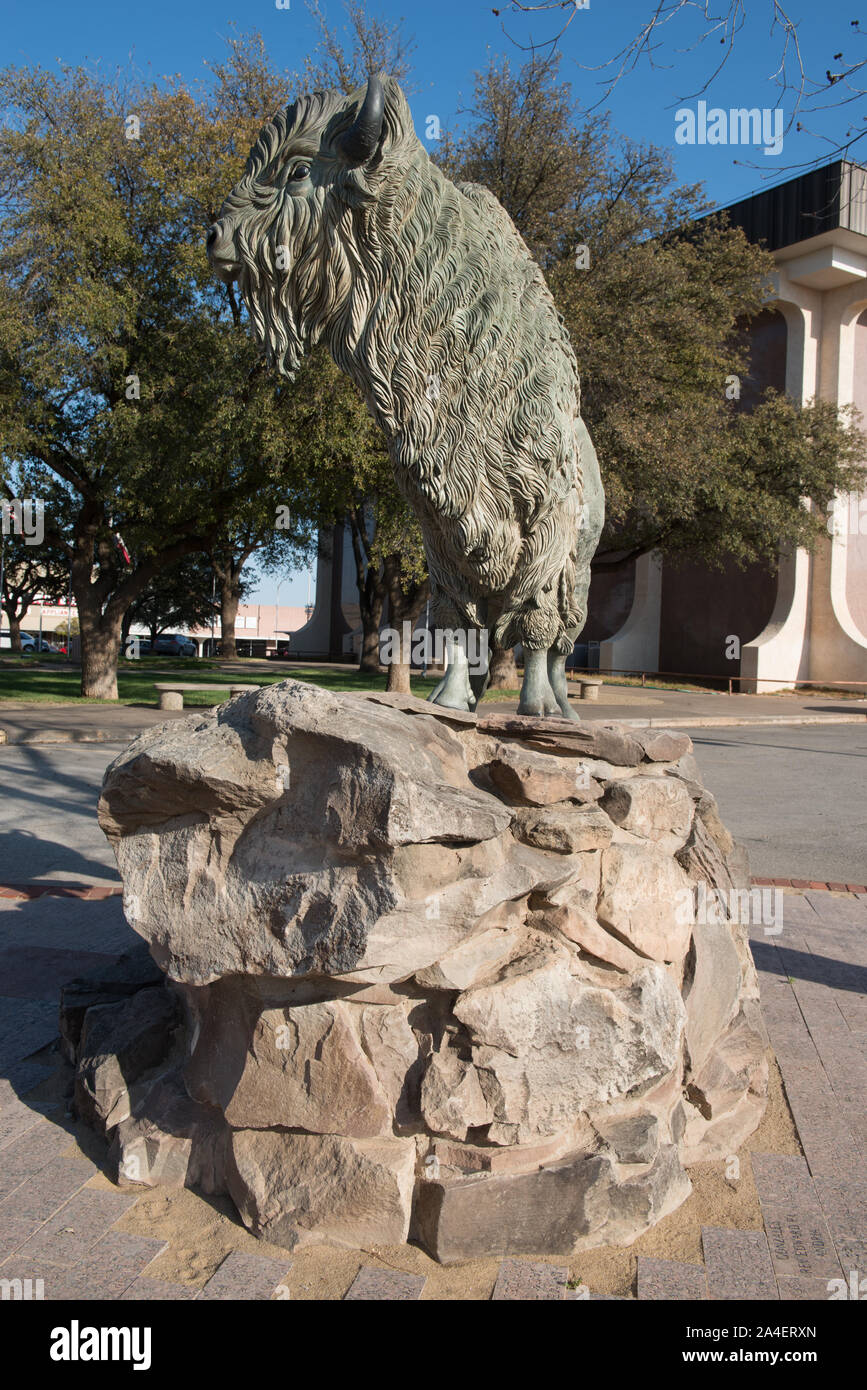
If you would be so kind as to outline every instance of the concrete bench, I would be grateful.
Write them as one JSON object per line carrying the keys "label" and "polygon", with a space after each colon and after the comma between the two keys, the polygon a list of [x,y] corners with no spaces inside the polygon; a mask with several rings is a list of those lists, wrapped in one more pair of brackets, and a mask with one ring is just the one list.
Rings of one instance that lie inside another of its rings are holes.
{"label": "concrete bench", "polygon": [[[164,710],[180,710],[184,708],[184,693],[190,691],[226,691],[225,684],[181,682],[161,682],[155,684],[155,688],[159,693],[159,709]],[[230,696],[236,695],[261,688],[254,684],[233,684],[229,686]]]}
{"label": "concrete bench", "polygon": [[581,691],[580,696],[581,700],[597,701],[599,696],[599,689],[604,682],[598,678],[581,678],[580,680]]}

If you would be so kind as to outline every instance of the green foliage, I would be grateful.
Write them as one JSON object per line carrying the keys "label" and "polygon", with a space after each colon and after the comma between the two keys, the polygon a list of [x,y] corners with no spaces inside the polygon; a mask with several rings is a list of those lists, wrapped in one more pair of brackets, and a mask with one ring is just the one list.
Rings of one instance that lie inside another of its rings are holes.
{"label": "green foliage", "polygon": [[212,598],[213,575],[205,556],[194,554],[159,572],[153,577],[145,590],[134,600],[127,613],[127,628],[135,624],[147,628],[151,641],[160,634],[182,626],[192,628],[210,623],[214,610]]}

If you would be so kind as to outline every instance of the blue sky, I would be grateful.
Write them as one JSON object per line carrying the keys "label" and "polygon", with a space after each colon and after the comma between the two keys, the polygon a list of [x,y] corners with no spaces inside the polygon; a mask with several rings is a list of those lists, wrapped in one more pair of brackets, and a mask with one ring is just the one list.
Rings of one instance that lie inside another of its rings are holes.
{"label": "blue sky", "polygon": [[[782,108],[784,126],[792,112],[793,96],[782,93],[774,77],[782,56],[782,35],[771,31],[772,0],[753,0],[729,61],[705,92],[701,90],[725,50],[716,37],[688,51],[696,38],[700,6],[669,27],[655,69],[645,61],[624,76],[605,104],[617,129],[635,140],[652,142],[671,150],[678,176],[688,182],[704,181],[709,200],[722,205],[803,171],[802,164],[829,157],[850,124],[865,128],[863,102],[802,117],[810,133],[786,132],[781,153],[768,156],[759,148],[675,143],[675,110],[687,106]],[[204,60],[220,58],[233,22],[238,30],[260,29],[275,62],[289,69],[299,69],[316,42],[317,29],[302,0],[290,0],[290,9],[278,9],[275,0],[152,0],[142,4],[111,0],[28,0],[2,0],[3,61],[50,67],[59,59],[70,64],[97,62],[110,69],[132,60],[146,76],[180,73],[189,81],[205,75]],[[519,64],[521,52],[500,27],[504,21],[516,42],[549,38],[558,28],[558,15],[509,16],[506,0],[499,0],[500,19],[492,13],[492,0],[368,0],[369,12],[392,19],[403,16],[407,33],[415,39],[413,110],[420,135],[427,115],[435,114],[445,128],[460,124],[460,110],[471,98],[473,73],[486,65],[490,54],[508,53]],[[576,12],[561,42],[564,77],[570,80],[580,103],[588,108],[604,95],[597,66],[611,58],[648,18],[652,0],[589,0],[589,7]],[[840,68],[833,56],[842,51],[848,60],[865,55],[865,44],[849,26],[859,7],[836,0],[810,5],[804,0],[792,0],[786,11],[798,25],[798,38],[808,71],[817,75]],[[281,583],[280,603],[304,603],[308,591],[305,575]],[[332,26],[339,27],[346,19],[339,0],[320,0]],[[276,582],[265,579],[256,594],[259,601],[274,602]],[[867,159],[867,138],[855,150]],[[717,0],[718,11],[727,9],[727,0]]]}

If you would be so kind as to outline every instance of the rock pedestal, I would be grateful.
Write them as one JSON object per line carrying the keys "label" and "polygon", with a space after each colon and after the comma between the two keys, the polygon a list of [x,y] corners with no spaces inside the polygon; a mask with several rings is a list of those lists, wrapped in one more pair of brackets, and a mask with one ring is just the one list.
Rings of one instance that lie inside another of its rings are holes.
{"label": "rock pedestal", "polygon": [[[723,827],[683,734],[612,725],[469,716],[404,697],[341,695],[286,681],[141,735],[107,770],[99,814],[124,880],[124,909],[167,981],[75,1013],[66,1046],[77,1058],[82,1109],[112,1137],[122,1181],[197,1185],[230,1193],[250,1230],[286,1247],[325,1241],[349,1247],[417,1240],[444,1263],[488,1255],[555,1253],[631,1241],[689,1195],[685,1165],[731,1153],[762,1117],[767,1076],[766,1043],[743,909],[749,886],[745,857]],[[112,1026],[123,1054],[112,1061]]]}

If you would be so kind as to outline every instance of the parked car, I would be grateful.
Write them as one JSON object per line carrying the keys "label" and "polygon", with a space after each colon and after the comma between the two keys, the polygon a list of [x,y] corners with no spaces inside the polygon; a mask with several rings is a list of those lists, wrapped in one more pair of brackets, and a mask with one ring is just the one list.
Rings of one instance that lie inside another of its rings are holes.
{"label": "parked car", "polygon": [[152,649],[155,654],[171,655],[189,657],[195,657],[197,653],[197,645],[190,639],[178,634],[164,634],[156,638]]}
{"label": "parked car", "polygon": [[57,645],[50,642],[44,637],[35,637],[26,633],[21,633],[21,642],[22,652],[26,652],[31,653],[36,652],[59,653],[62,649]]}

